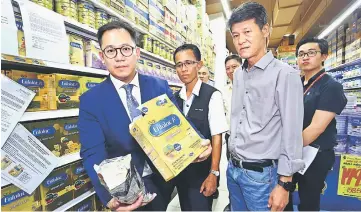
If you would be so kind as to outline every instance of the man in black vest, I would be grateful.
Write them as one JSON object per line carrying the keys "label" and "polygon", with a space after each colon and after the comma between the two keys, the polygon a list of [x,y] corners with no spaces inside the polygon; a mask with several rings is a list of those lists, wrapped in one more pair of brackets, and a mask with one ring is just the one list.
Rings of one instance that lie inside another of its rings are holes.
{"label": "man in black vest", "polygon": [[180,91],[175,94],[179,106],[185,115],[195,126],[205,138],[212,141],[212,157],[203,162],[198,163],[194,163],[187,167],[176,179],[177,187],[182,211],[211,211],[213,200],[212,196],[217,188],[219,173],[219,166],[221,154],[222,142],[222,134],[228,130],[228,127],[225,115],[222,96],[218,90],[198,79],[197,73],[202,68],[203,64],[200,51],[197,46],[190,44],[184,44],[176,49],[174,56],[174,60],[177,73],[184,85]]}

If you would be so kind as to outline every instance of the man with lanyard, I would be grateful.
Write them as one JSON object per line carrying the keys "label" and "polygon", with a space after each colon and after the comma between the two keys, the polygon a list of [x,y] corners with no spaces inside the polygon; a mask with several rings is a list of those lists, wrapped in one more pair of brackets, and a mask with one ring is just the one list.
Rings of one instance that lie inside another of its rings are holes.
{"label": "man with lanyard", "polygon": [[301,82],[297,71],[288,65],[274,58],[272,52],[266,52],[270,27],[267,21],[267,14],[265,9],[261,4],[254,2],[248,2],[241,5],[233,11],[228,23],[235,47],[240,57],[245,59],[242,68],[234,73],[231,115],[231,136],[229,142],[229,148],[231,156],[227,171],[227,183],[230,194],[232,211],[257,210],[267,211],[282,210],[288,204],[289,192],[293,192],[292,175],[304,167],[302,156],[303,95]]}
{"label": "man with lanyard", "polygon": [[197,75],[203,64],[200,51],[197,46],[190,44],[184,44],[176,49],[174,53],[174,60],[177,73],[184,85],[181,90],[176,93],[177,102],[187,119],[191,121],[204,137],[212,141],[212,157],[203,162],[190,164],[176,179],[177,189],[179,195],[180,203],[182,211],[212,211],[213,196],[216,191],[219,175],[219,165],[221,156],[222,144],[222,134],[228,130],[221,93],[216,89],[200,80]]}
{"label": "man with lanyard", "polygon": [[[298,207],[298,211],[320,211],[320,196],[328,171],[332,168],[335,158],[335,154],[333,148],[336,142],[336,133],[337,135],[335,115],[341,113],[347,102],[347,100],[344,94],[342,85],[333,79],[331,76],[327,75],[323,67],[323,64],[327,57],[328,49],[328,44],[326,40],[314,38],[306,38],[298,43],[296,50],[296,55],[298,59],[298,64],[300,68],[305,74],[302,80],[304,87],[304,106],[303,139],[303,146],[313,146],[319,149],[315,159],[309,167],[304,175],[295,174],[293,181],[298,183],[298,191],[300,199],[300,203]],[[292,211],[292,198],[289,203],[286,209]]]}

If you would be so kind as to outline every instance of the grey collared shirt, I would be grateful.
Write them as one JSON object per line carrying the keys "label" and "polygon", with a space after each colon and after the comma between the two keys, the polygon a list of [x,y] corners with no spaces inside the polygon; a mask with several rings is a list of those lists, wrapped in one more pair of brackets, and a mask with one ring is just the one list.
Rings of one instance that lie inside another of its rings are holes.
{"label": "grey collared shirt", "polygon": [[240,160],[254,162],[269,159],[278,159],[278,175],[290,176],[302,169],[304,165],[302,158],[303,138],[302,140],[303,122],[303,89],[299,73],[294,69],[288,65],[274,58],[271,52],[267,52],[251,69],[247,71],[247,63],[237,71],[235,72],[234,79],[232,99],[231,118],[231,136],[229,145],[232,156]]}

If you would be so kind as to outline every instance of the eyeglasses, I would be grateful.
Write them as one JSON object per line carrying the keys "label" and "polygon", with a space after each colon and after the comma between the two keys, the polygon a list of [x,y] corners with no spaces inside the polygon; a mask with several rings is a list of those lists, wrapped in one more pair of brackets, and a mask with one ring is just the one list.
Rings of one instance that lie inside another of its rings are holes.
{"label": "eyeglasses", "polygon": [[105,55],[107,58],[111,59],[115,58],[118,54],[118,50],[119,50],[121,54],[125,57],[129,57],[133,54],[134,50],[137,47],[133,47],[128,45],[124,45],[124,46],[117,48],[115,48],[111,46],[106,47],[104,50],[102,50]]}
{"label": "eyeglasses", "polygon": [[179,70],[183,69],[183,65],[184,66],[187,68],[191,67],[192,65],[200,63],[198,62],[200,61],[196,61],[186,60],[184,63],[180,62],[175,65],[175,68]]}
{"label": "eyeglasses", "polygon": [[302,52],[298,53],[298,56],[296,57],[300,58],[304,58],[306,54],[308,57],[313,57],[317,55],[318,52],[322,53],[321,52],[321,51],[312,50],[308,52]]}

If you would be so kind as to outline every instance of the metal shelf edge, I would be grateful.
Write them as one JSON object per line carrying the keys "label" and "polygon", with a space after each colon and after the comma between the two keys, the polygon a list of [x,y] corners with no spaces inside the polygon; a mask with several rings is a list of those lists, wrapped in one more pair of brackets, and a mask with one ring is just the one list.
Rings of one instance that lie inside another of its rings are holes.
{"label": "metal shelf edge", "polygon": [[65,211],[69,209],[82,201],[87,198],[94,194],[95,194],[95,193],[94,189],[91,190],[86,192],[80,196],[68,202],[64,205],[54,210],[55,211]]}
{"label": "metal shelf edge", "polygon": [[78,116],[79,114],[79,109],[70,109],[64,110],[66,109],[62,110],[45,111],[31,112],[25,112],[22,117],[21,116],[20,122],[31,121],[47,119],[61,118],[65,117],[69,117]]}

